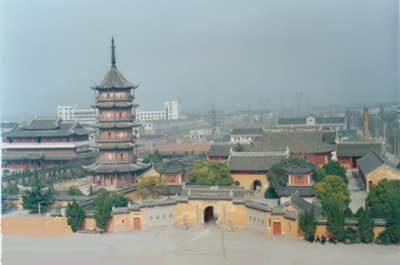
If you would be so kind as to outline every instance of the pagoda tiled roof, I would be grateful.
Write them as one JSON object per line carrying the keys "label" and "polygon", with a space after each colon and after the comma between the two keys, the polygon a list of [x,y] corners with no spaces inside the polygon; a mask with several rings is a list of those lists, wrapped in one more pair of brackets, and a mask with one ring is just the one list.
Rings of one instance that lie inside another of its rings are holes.
{"label": "pagoda tiled roof", "polygon": [[131,122],[98,122],[95,126],[95,127],[100,128],[107,129],[114,128],[118,129],[119,128],[131,128],[136,126],[140,126],[141,125]]}
{"label": "pagoda tiled roof", "polygon": [[96,143],[95,146],[101,149],[107,150],[118,149],[129,149],[135,147],[139,146],[138,145],[131,142],[118,143],[114,143],[108,142],[110,143]]}
{"label": "pagoda tiled roof", "polygon": [[85,170],[86,169],[91,172],[96,173],[122,173],[133,172],[144,171],[150,168],[151,165],[137,162],[138,163],[127,162],[129,163],[96,163],[92,165],[88,166],[85,166]]}
{"label": "pagoda tiled roof", "polygon": [[129,82],[118,69],[116,65],[112,65],[110,69],[106,74],[101,83],[96,86],[95,85],[95,89],[103,90],[112,89],[129,89],[136,88],[137,86]]}
{"label": "pagoda tiled roof", "polygon": [[82,126],[76,122],[64,122],[58,119],[33,119],[30,124],[24,126],[22,125],[17,126],[9,132],[4,135],[7,137],[59,137],[75,135],[89,135],[90,131]]}
{"label": "pagoda tiled roof", "polygon": [[92,107],[99,108],[120,108],[137,107],[138,105],[131,102],[118,102],[112,101],[114,102],[98,102]]}

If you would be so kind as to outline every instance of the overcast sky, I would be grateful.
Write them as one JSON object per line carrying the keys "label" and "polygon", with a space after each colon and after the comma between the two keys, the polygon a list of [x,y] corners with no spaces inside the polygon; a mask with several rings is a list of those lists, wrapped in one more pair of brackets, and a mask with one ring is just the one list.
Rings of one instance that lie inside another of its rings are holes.
{"label": "overcast sky", "polygon": [[303,104],[343,104],[393,101],[397,85],[397,0],[260,0],[242,1],[224,0],[141,1],[35,0],[3,0],[1,8],[1,60],[0,64],[1,110],[4,118],[18,118],[32,116],[36,113],[42,115],[55,115],[57,104],[87,107],[93,102],[94,95],[90,87],[100,81],[110,66],[110,41],[112,34],[116,41],[117,65],[128,80],[140,85],[136,92],[136,97],[143,110],[161,109],[164,101],[174,99],[180,100],[185,110],[209,109],[213,103],[217,109],[231,110],[235,109],[289,106],[294,104],[296,92],[303,92]]}

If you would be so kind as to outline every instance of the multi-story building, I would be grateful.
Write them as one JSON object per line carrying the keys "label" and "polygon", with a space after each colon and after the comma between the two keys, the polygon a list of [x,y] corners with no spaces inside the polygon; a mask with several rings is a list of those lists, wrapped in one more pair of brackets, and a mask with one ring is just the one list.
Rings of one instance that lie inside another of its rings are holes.
{"label": "multi-story building", "polygon": [[98,131],[95,145],[99,152],[96,162],[87,168],[91,175],[92,183],[101,186],[109,188],[118,188],[131,185],[136,182],[136,177],[150,167],[148,165],[137,162],[136,147],[136,137],[132,132],[132,128],[138,126],[135,122],[135,117],[131,109],[139,106],[133,102],[134,98],[134,90],[137,86],[128,82],[116,66],[114,39],[112,39],[112,46],[111,67],[101,83],[93,88],[96,92],[96,103],[94,107],[98,109],[98,117],[96,125]]}
{"label": "multi-story building", "polygon": [[52,167],[70,163],[71,162],[76,162],[84,164],[91,162],[95,155],[89,148],[89,137],[90,131],[83,127],[78,122],[66,122],[59,119],[33,119],[29,125],[17,125],[10,131],[3,135],[4,142],[2,144],[2,167],[11,171],[15,171],[22,170],[26,168],[33,169],[40,169],[46,167]]}
{"label": "multi-story building", "polygon": [[176,120],[180,119],[180,105],[177,101],[173,100],[174,101],[169,101],[164,103],[164,107],[166,115],[166,119],[169,120]]}
{"label": "multi-story building", "polygon": [[149,121],[162,120],[166,120],[166,112],[164,111],[137,111],[136,113],[136,117],[138,121]]}
{"label": "multi-story building", "polygon": [[57,106],[57,118],[61,119],[65,121],[77,121],[82,124],[86,124],[91,125],[95,124],[96,120],[96,109],[92,108],[86,109],[78,109],[76,105],[72,106],[68,106],[61,105]]}
{"label": "multi-story building", "polygon": [[323,116],[319,117],[312,115],[305,117],[295,117],[289,118],[283,117],[279,117],[277,121],[277,128],[304,128],[325,129],[329,129],[338,131],[346,128],[346,118],[344,114],[340,114],[335,116]]}

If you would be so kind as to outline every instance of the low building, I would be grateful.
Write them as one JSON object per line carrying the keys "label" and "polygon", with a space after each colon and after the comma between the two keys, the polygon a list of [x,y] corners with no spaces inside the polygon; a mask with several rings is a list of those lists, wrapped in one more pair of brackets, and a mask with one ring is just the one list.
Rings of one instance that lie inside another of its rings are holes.
{"label": "low building", "polygon": [[166,120],[166,112],[164,111],[137,111],[136,113],[136,117],[138,121],[153,121],[162,120]]}
{"label": "low building", "polygon": [[370,152],[361,158],[357,160],[360,175],[366,187],[366,190],[369,191],[372,185],[377,185],[379,181],[386,179],[389,180],[400,180],[400,170],[396,166],[396,165],[391,162],[379,153],[374,151],[370,151]]}
{"label": "low building", "polygon": [[81,109],[79,108],[75,105],[71,106],[59,105],[57,107],[57,118],[63,120],[63,121],[74,122],[80,122],[78,123],[83,124],[94,125],[96,122],[96,109],[92,108],[85,109]]}
{"label": "low building", "polygon": [[277,128],[310,128],[327,129],[338,130],[346,128],[346,119],[345,115],[331,116],[323,116],[319,117],[312,115],[305,117],[293,117],[289,118],[283,117],[279,117],[277,121]]}
{"label": "low building", "polygon": [[227,160],[230,154],[231,148],[232,148],[236,145],[235,144],[229,143],[213,143],[211,145],[207,155],[208,157],[206,158],[210,161],[223,161]]}
{"label": "low building", "polygon": [[181,142],[183,143],[171,142],[158,142],[160,143],[156,143],[154,147],[154,151],[156,150],[161,154],[167,156],[181,156],[191,154],[206,154],[210,148],[210,144],[202,143],[189,143]]}
{"label": "low building", "polygon": [[203,129],[198,129],[190,130],[188,136],[190,140],[191,141],[195,143],[208,143],[212,140],[213,136],[213,129],[211,128],[201,128]]}
{"label": "low building", "polygon": [[347,169],[355,169],[357,166],[357,160],[365,155],[371,151],[375,151],[375,152],[380,154],[382,151],[382,143],[377,142],[361,141],[353,141],[349,142],[345,142],[337,143],[336,148],[336,154],[337,160],[341,165]]}
{"label": "low building", "polygon": [[272,165],[278,163],[284,159],[288,158],[288,153],[282,152],[236,152],[231,150],[230,155],[227,161],[227,164],[229,168],[236,185],[244,188],[247,190],[265,192],[269,185],[267,177],[267,173]]}
{"label": "low building", "polygon": [[71,163],[71,162],[88,163],[94,159],[95,154],[89,148],[89,135],[91,132],[83,127],[78,122],[64,122],[59,119],[33,119],[30,124],[24,126],[22,125],[17,126],[3,136],[4,140],[2,144],[2,167],[11,171],[27,169],[40,169],[46,167],[51,167]]}
{"label": "low building", "polygon": [[146,172],[146,176],[159,176],[163,179],[163,183],[167,185],[178,185],[186,183],[187,177],[187,172],[191,170],[195,161],[201,161],[205,159],[198,155],[190,155],[160,163],[154,165],[152,169]]}
{"label": "low building", "polygon": [[258,128],[236,128],[235,130],[234,128],[231,134],[231,138],[230,139],[231,143],[248,143],[256,141],[256,139],[262,136],[263,130],[264,129]]}

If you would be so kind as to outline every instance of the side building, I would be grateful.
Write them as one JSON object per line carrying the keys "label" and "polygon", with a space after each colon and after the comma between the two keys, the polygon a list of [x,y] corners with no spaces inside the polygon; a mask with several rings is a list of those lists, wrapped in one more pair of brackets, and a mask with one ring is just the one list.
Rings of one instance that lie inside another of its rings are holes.
{"label": "side building", "polygon": [[2,168],[11,171],[20,171],[24,169],[40,169],[63,165],[74,162],[88,164],[94,160],[95,154],[89,149],[89,135],[91,132],[76,122],[65,122],[58,119],[34,119],[27,125],[17,125],[10,132],[3,134],[2,153]]}

